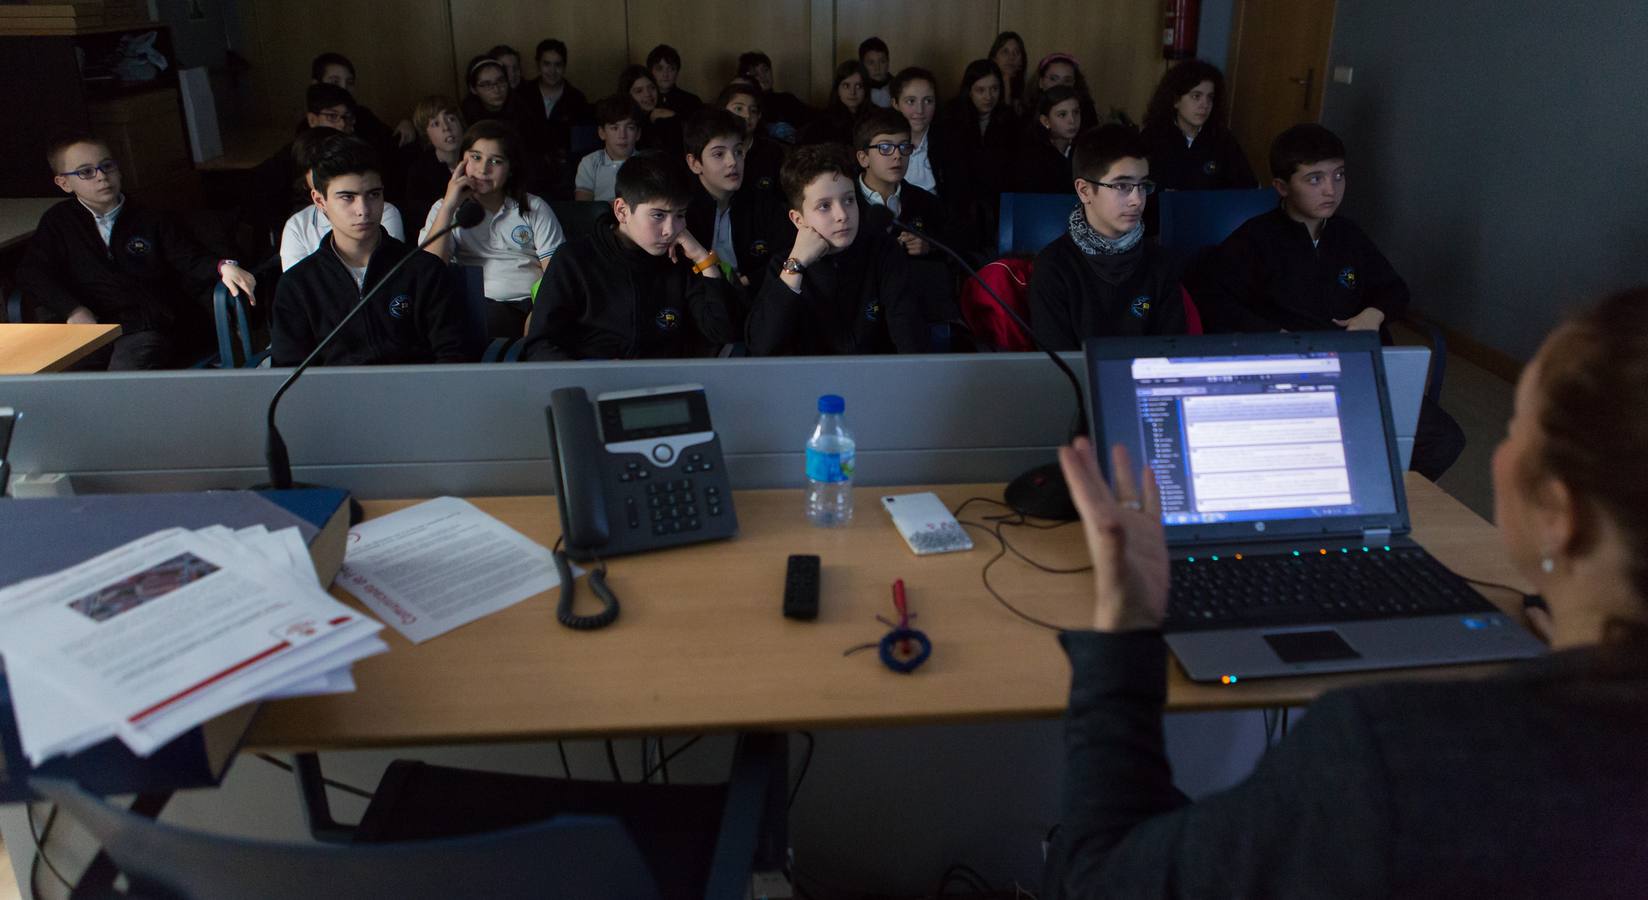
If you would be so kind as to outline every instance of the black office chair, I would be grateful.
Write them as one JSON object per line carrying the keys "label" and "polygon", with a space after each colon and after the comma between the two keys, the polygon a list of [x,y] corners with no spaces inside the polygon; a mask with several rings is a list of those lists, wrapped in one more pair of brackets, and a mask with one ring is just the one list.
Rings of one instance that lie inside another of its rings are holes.
{"label": "black office chair", "polygon": [[997,228],[997,253],[1002,256],[1034,256],[1066,232],[1071,211],[1078,202],[1074,194],[1003,193],[1000,198]]}

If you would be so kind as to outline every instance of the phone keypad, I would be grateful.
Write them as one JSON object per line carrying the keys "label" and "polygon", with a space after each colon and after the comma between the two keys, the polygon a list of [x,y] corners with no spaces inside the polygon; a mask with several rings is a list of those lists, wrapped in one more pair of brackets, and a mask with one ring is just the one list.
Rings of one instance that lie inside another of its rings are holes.
{"label": "phone keypad", "polygon": [[700,531],[704,525],[701,510],[719,516],[723,511],[719,488],[713,485],[705,488],[700,495],[691,478],[653,481],[646,489],[646,503],[649,514],[648,518],[654,535]]}

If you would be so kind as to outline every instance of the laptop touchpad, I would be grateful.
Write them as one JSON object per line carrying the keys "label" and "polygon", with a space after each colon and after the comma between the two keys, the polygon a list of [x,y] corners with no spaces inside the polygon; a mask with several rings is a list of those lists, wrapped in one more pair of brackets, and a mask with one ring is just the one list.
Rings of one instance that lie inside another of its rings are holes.
{"label": "laptop touchpad", "polygon": [[1360,658],[1360,654],[1351,648],[1336,631],[1328,630],[1276,633],[1263,635],[1264,639],[1283,662],[1294,664],[1352,659]]}

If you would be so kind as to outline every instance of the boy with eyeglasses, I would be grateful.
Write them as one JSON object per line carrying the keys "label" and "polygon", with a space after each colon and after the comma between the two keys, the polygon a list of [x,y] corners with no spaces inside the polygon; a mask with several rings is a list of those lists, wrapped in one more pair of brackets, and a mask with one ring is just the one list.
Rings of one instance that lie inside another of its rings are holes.
{"label": "boy with eyeglasses", "polygon": [[207,286],[219,279],[236,295],[252,296],[257,280],[236,262],[209,253],[169,215],[128,201],[121,191],[121,172],[104,140],[77,133],[51,141],[46,155],[57,187],[73,197],[45,211],[16,274],[26,299],[71,324],[118,323],[123,333],[111,346],[88,358],[77,369],[156,369],[172,366],[206,333],[209,316],[203,297]]}
{"label": "boy with eyeglasses", "polygon": [[[941,323],[959,318],[955,287],[947,257],[931,245],[929,240],[910,231],[888,228],[894,220],[948,244],[954,239],[948,232],[948,211],[936,195],[906,181],[909,160],[914,151],[909,124],[898,110],[873,107],[861,117],[854,129],[855,156],[862,172],[857,180],[864,228],[880,232],[888,232],[910,258],[911,287],[919,294],[928,323]],[[965,254],[974,248],[952,247]]]}
{"label": "boy with eyeglasses", "polygon": [[1031,326],[1037,339],[1052,350],[1079,350],[1087,337],[1180,334],[1187,330],[1182,290],[1164,254],[1144,239],[1143,212],[1154,185],[1149,179],[1148,149],[1138,131],[1123,125],[1105,125],[1076,138],[1072,158],[1078,204],[1072,211],[1067,232],[1041,251],[1035,259],[1030,290]]}

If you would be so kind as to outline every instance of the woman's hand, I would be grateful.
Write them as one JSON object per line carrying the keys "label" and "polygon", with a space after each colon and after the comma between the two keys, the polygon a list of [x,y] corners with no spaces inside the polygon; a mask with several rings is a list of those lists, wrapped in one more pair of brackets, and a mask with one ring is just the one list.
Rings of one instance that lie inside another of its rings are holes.
{"label": "woman's hand", "polygon": [[1060,463],[1073,500],[1080,514],[1094,570],[1096,600],[1094,629],[1107,632],[1157,629],[1165,616],[1170,581],[1159,489],[1149,468],[1142,472],[1142,488],[1134,475],[1128,452],[1119,444],[1111,450],[1114,489],[1104,481],[1090,440],[1079,437],[1070,446],[1059,449]]}

